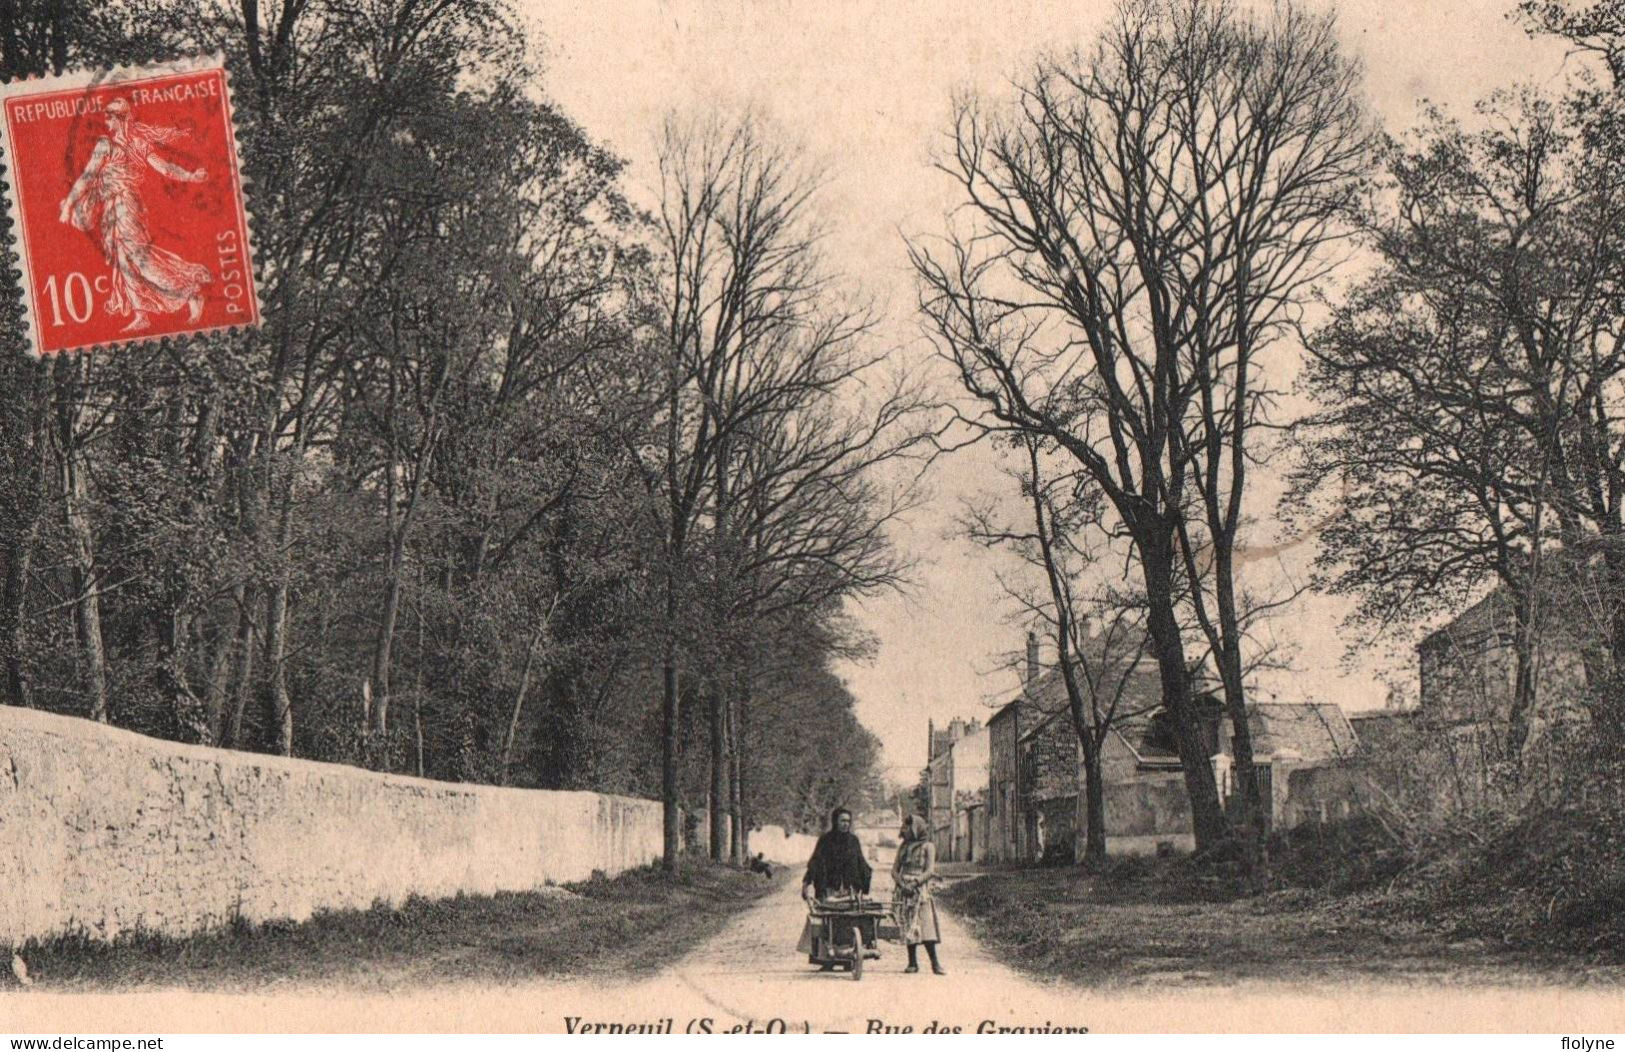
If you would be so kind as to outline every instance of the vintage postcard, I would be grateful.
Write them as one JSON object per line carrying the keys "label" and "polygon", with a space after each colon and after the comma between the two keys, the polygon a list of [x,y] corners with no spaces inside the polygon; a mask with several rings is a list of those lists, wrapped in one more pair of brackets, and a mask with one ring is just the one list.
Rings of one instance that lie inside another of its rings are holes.
{"label": "vintage postcard", "polygon": [[1625,14],[1621,0],[633,0],[607,5],[518,0],[43,0],[0,4],[0,138],[14,266],[0,308],[0,963],[0,1030],[59,1041],[13,1048],[159,1050],[194,1034],[1266,1034],[1539,1034],[1553,1052],[1609,1052],[1625,1024]]}
{"label": "vintage postcard", "polygon": [[24,313],[30,351],[36,355],[258,324],[260,315],[226,71],[218,57],[21,80],[0,87],[0,129],[5,153],[6,193],[22,275]]}

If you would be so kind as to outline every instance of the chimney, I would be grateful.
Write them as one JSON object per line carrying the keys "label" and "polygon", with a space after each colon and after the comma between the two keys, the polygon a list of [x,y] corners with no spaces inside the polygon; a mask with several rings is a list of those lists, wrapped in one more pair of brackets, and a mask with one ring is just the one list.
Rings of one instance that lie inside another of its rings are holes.
{"label": "chimney", "polygon": [[1030,630],[1027,635],[1026,646],[1026,683],[1030,684],[1036,681],[1040,673],[1039,643],[1036,633]]}

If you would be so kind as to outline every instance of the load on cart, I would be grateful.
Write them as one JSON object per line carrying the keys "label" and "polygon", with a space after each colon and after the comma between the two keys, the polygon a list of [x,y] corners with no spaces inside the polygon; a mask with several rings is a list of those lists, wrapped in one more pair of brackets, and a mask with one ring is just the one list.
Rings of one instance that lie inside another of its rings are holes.
{"label": "load on cart", "polygon": [[865,960],[879,958],[878,943],[883,938],[897,938],[891,903],[856,895],[810,900],[808,920],[804,936],[810,963],[819,965],[822,970],[850,970],[854,979],[861,979]]}

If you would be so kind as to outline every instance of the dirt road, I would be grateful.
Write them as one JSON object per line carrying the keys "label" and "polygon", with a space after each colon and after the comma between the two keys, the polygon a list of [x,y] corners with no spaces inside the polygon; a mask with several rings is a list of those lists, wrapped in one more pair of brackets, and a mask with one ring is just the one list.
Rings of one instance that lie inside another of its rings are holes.
{"label": "dirt road", "polygon": [[[806,912],[793,879],[778,892],[756,904],[731,927],[666,972],[662,979],[684,986],[721,1018],[760,1021],[781,1018],[798,1027],[811,1021],[814,1029],[863,1032],[875,1026],[913,1026],[918,1033],[933,1022],[972,1029],[984,1019],[1087,1027],[1076,994],[1032,983],[989,956],[951,915],[939,910],[943,939],[941,959],[949,975],[933,976],[922,952],[920,973],[904,974],[906,952],[899,943],[882,943],[880,960],[867,962],[863,978],[856,982],[845,972],[821,973],[793,950]],[[890,898],[889,884],[876,883],[876,897]]]}
{"label": "dirt road", "polygon": [[811,968],[793,949],[804,913],[792,878],[781,889],[749,906],[723,932],[649,978],[629,982],[529,979],[504,985],[423,978],[423,986],[380,993],[340,985],[285,984],[245,993],[207,993],[146,987],[122,992],[53,993],[34,990],[0,995],[0,1033],[364,1032],[580,1032],[588,1026],[639,1024],[673,1031],[768,1027],[778,1021],[795,1030],[862,1032],[887,1027],[923,1032],[929,1027],[1085,1026],[1096,1032],[1317,1031],[1350,1032],[1604,1032],[1618,1025],[1618,989],[1430,986],[1351,982],[1317,986],[1254,982],[1223,986],[1173,983],[1153,989],[1111,990],[1032,981],[988,956],[953,915],[941,910],[947,976],[901,973],[906,959],[900,946],[888,942],[860,981]]}

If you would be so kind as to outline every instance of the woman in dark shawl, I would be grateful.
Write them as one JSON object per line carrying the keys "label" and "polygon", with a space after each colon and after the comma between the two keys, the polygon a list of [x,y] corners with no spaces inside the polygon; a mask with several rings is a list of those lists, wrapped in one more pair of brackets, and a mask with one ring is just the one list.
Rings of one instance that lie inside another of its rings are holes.
{"label": "woman in dark shawl", "polygon": [[803,881],[803,898],[825,898],[836,893],[868,893],[871,885],[872,870],[864,855],[861,843],[852,831],[852,813],[843,806],[832,813],[831,828],[818,839]]}
{"label": "woman in dark shawl", "polygon": [[[832,814],[830,831],[820,835],[803,880],[802,895],[808,901],[842,895],[868,894],[873,871],[864,856],[861,843],[853,832],[851,811],[838,807]],[[828,949],[822,946],[823,923],[810,916],[803,928],[797,950],[808,954],[810,963],[821,963]],[[865,956],[879,956],[873,948],[865,946]],[[823,963],[823,970],[830,970],[832,965]]]}

